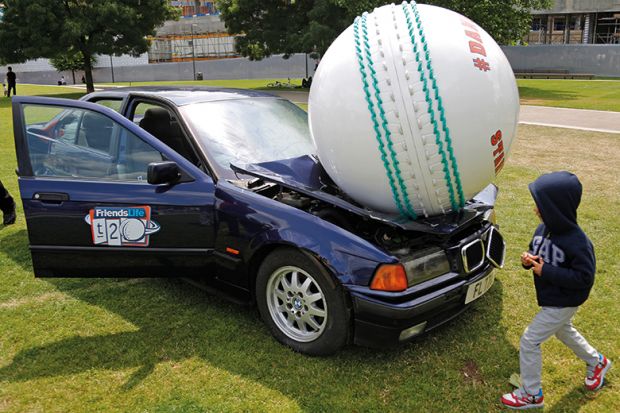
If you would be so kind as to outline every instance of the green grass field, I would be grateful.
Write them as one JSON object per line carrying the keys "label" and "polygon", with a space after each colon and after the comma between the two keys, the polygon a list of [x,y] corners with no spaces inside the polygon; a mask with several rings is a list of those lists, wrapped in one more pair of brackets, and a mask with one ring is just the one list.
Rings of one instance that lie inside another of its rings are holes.
{"label": "green grass field", "polygon": [[[519,254],[526,246],[536,223],[526,185],[543,172],[565,169],[578,173],[585,187],[579,219],[597,248],[598,276],[590,298],[576,315],[575,324],[595,347],[620,364],[620,284],[620,213],[620,176],[613,168],[620,163],[620,135],[526,126],[520,127],[508,162],[497,183],[501,187],[497,208],[499,224],[508,244],[508,261],[491,290],[458,319],[410,344],[384,351],[349,346],[333,357],[313,358],[297,354],[277,343],[261,323],[255,310],[237,306],[174,279],[34,279],[32,271],[25,223],[20,203],[17,224],[0,230],[0,412],[237,412],[241,411],[276,412],[499,412],[498,398],[509,389],[508,377],[518,370],[518,338],[537,310],[531,276],[519,266]],[[554,338],[543,345],[545,400],[548,412],[620,412],[619,366],[611,370],[606,385],[599,393],[587,393],[583,387],[584,364]],[[7,98],[0,98],[0,178],[13,194],[18,196],[10,108]],[[74,89],[22,86],[19,93],[76,97]]]}
{"label": "green grass field", "polygon": [[589,109],[611,111],[620,111],[620,80],[597,80],[593,81],[573,80],[542,80],[518,79],[518,85],[522,104],[548,106],[582,109]]}

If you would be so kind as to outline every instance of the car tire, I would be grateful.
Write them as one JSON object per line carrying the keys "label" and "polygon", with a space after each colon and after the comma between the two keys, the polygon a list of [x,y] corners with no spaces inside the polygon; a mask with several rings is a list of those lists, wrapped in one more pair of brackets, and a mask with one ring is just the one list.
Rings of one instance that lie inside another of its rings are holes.
{"label": "car tire", "polygon": [[350,315],[342,289],[334,280],[326,268],[311,255],[291,248],[283,248],[274,251],[265,258],[258,271],[256,283],[256,298],[258,309],[262,318],[276,339],[298,352],[310,355],[327,355],[336,352],[347,343],[350,327],[349,321]]}

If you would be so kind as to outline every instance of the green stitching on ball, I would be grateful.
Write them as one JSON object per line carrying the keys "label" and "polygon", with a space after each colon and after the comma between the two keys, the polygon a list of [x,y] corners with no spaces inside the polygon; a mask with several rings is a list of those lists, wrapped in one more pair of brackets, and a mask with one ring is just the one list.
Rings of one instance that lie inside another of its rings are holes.
{"label": "green stitching on ball", "polygon": [[460,176],[457,163],[452,146],[452,142],[449,129],[447,123],[444,110],[441,99],[439,95],[439,91],[431,64],[431,60],[421,22],[418,9],[414,0],[409,4],[412,8],[418,26],[420,37],[424,47],[425,55],[427,62],[427,69],[432,83],[432,87],[435,93],[435,97],[438,104],[438,109],[443,130],[444,130],[446,143],[452,166],[452,171],[454,176],[459,197],[459,206],[463,207],[465,203]]}
{"label": "green stitching on ball", "polygon": [[391,137],[391,133],[388,127],[388,123],[383,106],[383,101],[381,96],[375,69],[373,68],[374,63],[370,51],[366,21],[367,14],[366,13],[362,15],[362,23],[361,28],[363,36],[364,49],[372,83],[374,90],[374,94],[382,123],[382,127],[384,131],[386,144],[389,150],[394,170],[404,201],[407,212],[410,217],[415,219],[417,216],[413,207],[410,201],[406,186],[403,179],[399,166],[399,162],[396,157],[396,153],[393,147],[393,143]]}
{"label": "green stitching on ball", "polygon": [[[415,40],[415,34],[409,11],[406,5],[408,5],[405,1],[402,6],[408,28],[408,32],[411,40],[416,61],[418,65],[417,68],[427,104],[436,144],[442,161],[442,168],[444,172],[444,179],[449,193],[451,206],[453,210],[457,210],[458,206],[455,197],[454,190],[451,183],[452,179],[450,173],[447,156],[444,150],[439,131],[433,106],[433,102],[429,92],[428,81],[425,74],[418,44]],[[423,43],[423,48],[426,47],[426,43]]]}
{"label": "green stitching on ball", "polygon": [[398,209],[402,215],[406,215],[397,190],[394,179],[381,138],[381,134],[370,92],[363,60],[361,45],[359,35],[359,26],[361,21],[364,26],[365,21],[357,17],[354,22],[354,37],[356,53],[360,73],[362,78],[363,88],[368,107],[375,132],[375,136],[378,144],[379,144],[378,148],[381,154],[381,158],[384,164],[388,179],[391,188],[394,201]]}

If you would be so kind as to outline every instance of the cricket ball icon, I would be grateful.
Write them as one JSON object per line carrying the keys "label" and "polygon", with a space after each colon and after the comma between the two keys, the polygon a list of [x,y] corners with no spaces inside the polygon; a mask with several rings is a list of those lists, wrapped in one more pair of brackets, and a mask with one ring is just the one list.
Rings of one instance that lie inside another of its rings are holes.
{"label": "cricket ball icon", "polygon": [[142,240],[146,236],[158,232],[160,228],[159,224],[155,223],[156,222],[150,220],[146,221],[139,219],[131,218],[123,221],[121,225],[121,232],[123,239],[129,242],[136,242]]}
{"label": "cricket ball icon", "polygon": [[405,2],[399,5],[387,5],[358,17],[334,42],[323,56],[314,78],[309,97],[309,122],[318,157],[326,171],[345,193],[367,208],[410,218],[448,213],[462,208],[468,200],[494,180],[503,165],[514,138],[518,121],[519,99],[515,77],[507,59],[498,45],[482,28],[462,15],[437,7]]}

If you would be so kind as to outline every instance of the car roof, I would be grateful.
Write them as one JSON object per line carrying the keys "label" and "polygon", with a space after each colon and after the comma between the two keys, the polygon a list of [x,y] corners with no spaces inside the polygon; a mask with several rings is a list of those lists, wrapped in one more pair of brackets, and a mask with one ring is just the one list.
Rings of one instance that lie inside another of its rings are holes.
{"label": "car roof", "polygon": [[177,106],[182,106],[190,104],[226,100],[253,98],[277,98],[277,96],[265,92],[252,90],[242,89],[210,87],[185,86],[142,86],[140,87],[128,87],[112,88],[102,91],[89,94],[83,97],[82,100],[90,100],[94,98],[121,98],[130,94],[132,95],[164,99]]}

